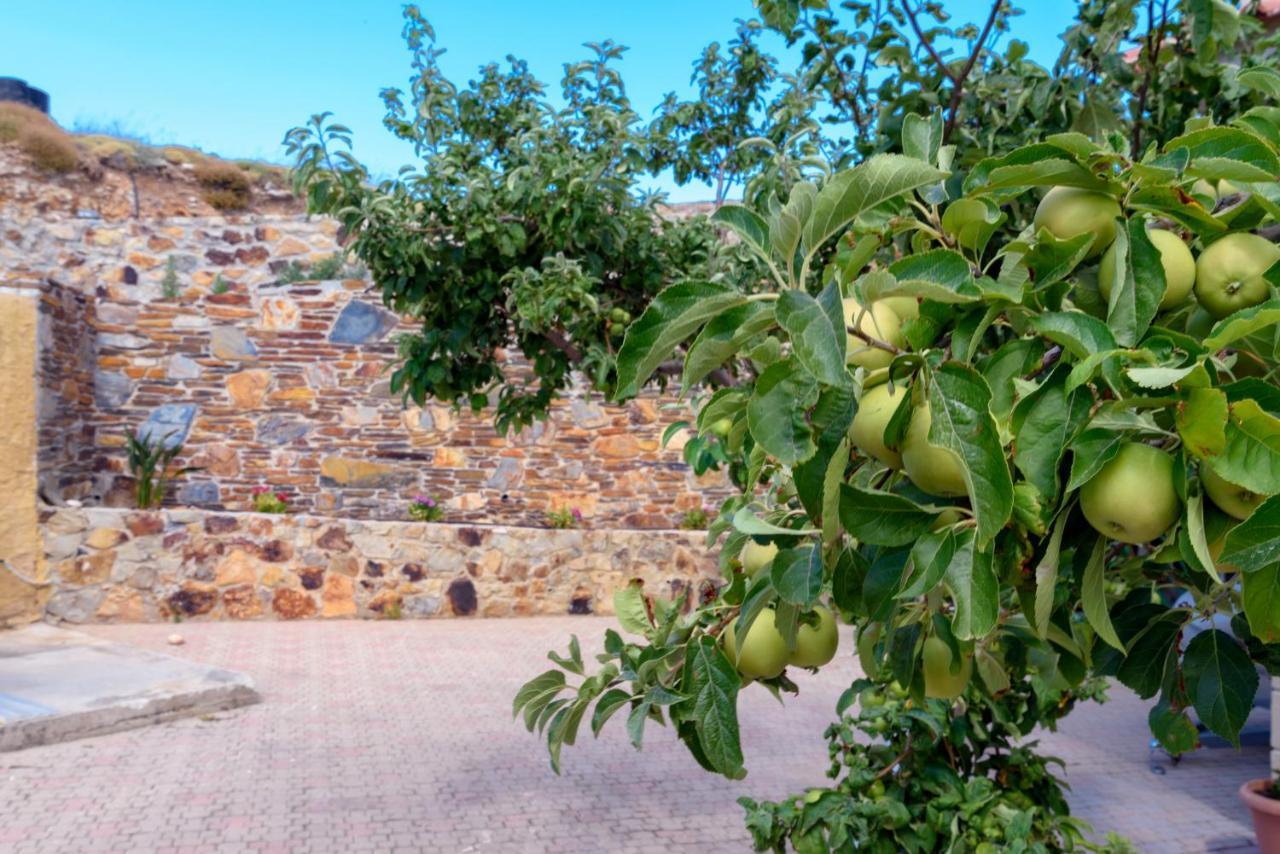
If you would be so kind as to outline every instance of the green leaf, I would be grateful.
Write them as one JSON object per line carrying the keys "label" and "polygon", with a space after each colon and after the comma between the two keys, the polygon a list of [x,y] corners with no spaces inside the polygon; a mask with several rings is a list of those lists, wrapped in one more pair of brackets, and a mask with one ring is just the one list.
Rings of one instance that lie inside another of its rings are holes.
{"label": "green leaf", "polygon": [[735,355],[752,338],[770,328],[775,323],[774,306],[767,302],[749,302],[729,309],[713,318],[701,331],[690,347],[685,359],[682,381],[684,391],[699,382]]}
{"label": "green leaf", "polygon": [[808,373],[802,369],[795,357],[789,357],[768,367],[758,379],[747,409],[747,415],[750,432],[757,444],[785,465],[792,466],[811,457],[817,451],[806,415],[808,410],[818,401],[818,385]]}
{"label": "green leaf", "polygon": [[932,526],[936,517],[908,499],[892,493],[869,490],[847,483],[841,485],[839,511],[841,523],[847,532],[862,543],[883,546],[902,546],[913,542]]}
{"label": "green leaf", "polygon": [[671,356],[676,346],[709,320],[722,312],[746,301],[745,296],[729,288],[709,283],[687,282],[670,286],[657,295],[644,312],[628,329],[618,356],[618,379],[614,399],[620,401],[635,395],[660,364]]}
{"label": "green leaf", "polygon": [[1175,422],[1180,436],[1187,450],[1198,458],[1205,459],[1219,455],[1226,447],[1226,426],[1228,418],[1228,398],[1222,390],[1214,388],[1192,388],[1185,399],[1177,404],[1175,411]]}
{"label": "green leaf", "polygon": [[838,173],[823,186],[815,201],[812,214],[805,227],[805,244],[808,255],[812,256],[825,242],[843,229],[861,214],[884,202],[923,186],[947,179],[948,174],[920,160],[896,154],[878,154],[851,169]]}
{"label": "green leaf", "polygon": [[1072,444],[1072,465],[1067,488],[1068,492],[1074,491],[1087,482],[1116,455],[1124,438],[1121,434],[1102,428],[1090,428],[1083,431]]}
{"label": "green leaf", "polygon": [[1093,353],[1117,349],[1117,343],[1110,329],[1098,319],[1079,311],[1046,312],[1031,319],[1031,326],[1037,333],[1060,345],[1077,358],[1083,358]]}
{"label": "green leaf", "polygon": [[[841,317],[839,327],[833,325],[830,318],[816,299],[801,290],[786,290],[779,296],[776,309],[777,319],[790,337],[795,357],[814,379],[826,385],[841,386],[849,384],[850,380],[844,357],[846,335]],[[834,282],[828,287],[836,287]]]}
{"label": "green leaf", "polygon": [[1280,160],[1272,149],[1254,134],[1232,127],[1208,127],[1188,133],[1170,140],[1163,148],[1170,153],[1179,148],[1187,148],[1192,158],[1187,170],[1190,175],[1211,180],[1256,181],[1274,181],[1280,173]]}
{"label": "green leaf", "polygon": [[1232,637],[1221,630],[1210,629],[1195,636],[1187,646],[1183,661],[1183,669],[1188,693],[1200,719],[1209,729],[1238,747],[1238,734],[1248,716],[1259,682],[1258,674],[1248,656]]}
{"label": "green leaf", "polygon": [[565,686],[565,679],[563,671],[556,669],[549,669],[526,683],[521,687],[514,698],[512,712],[514,718],[532,701],[541,696],[546,696],[542,706]]}
{"label": "green leaf", "polygon": [[[1221,583],[1221,578],[1207,542],[1204,515],[1204,495],[1197,490],[1188,495],[1184,507],[1183,529],[1179,534],[1179,545],[1183,553],[1184,560],[1210,575],[1216,583]],[[1186,555],[1185,548],[1189,548],[1192,554]],[[1185,547],[1182,545],[1185,538]]]}
{"label": "green leaf", "polygon": [[724,204],[711,214],[711,221],[729,227],[749,247],[766,262],[770,260],[768,226],[764,219],[747,207],[735,204]]}
{"label": "green leaf", "polygon": [[646,635],[652,628],[641,582],[634,581],[614,592],[613,603],[616,616],[623,630],[635,634]]}
{"label": "green leaf", "polygon": [[1225,429],[1226,441],[1224,451],[1214,459],[1214,471],[1227,480],[1257,494],[1272,495],[1280,492],[1280,419],[1264,411],[1255,401],[1246,399],[1229,405],[1230,416]]}
{"label": "green leaf", "polygon": [[1276,564],[1242,575],[1242,595],[1243,607],[1252,634],[1265,644],[1272,644],[1280,642],[1280,564]]}
{"label": "green leaf", "polygon": [[1280,564],[1280,494],[1270,498],[1254,510],[1250,517],[1234,526],[1228,534],[1219,561],[1222,565],[1234,567],[1245,573],[1256,572]]}
{"label": "green leaf", "polygon": [[989,694],[997,695],[1007,690],[1010,686],[1010,680],[1008,675],[997,659],[984,649],[980,648],[975,651],[974,662],[978,673]]}
{"label": "green leaf", "polygon": [[1016,437],[1014,465],[1043,496],[1056,496],[1059,492],[1059,465],[1069,442],[1087,421],[1092,398],[1084,393],[1068,392],[1065,387],[1067,368],[1060,366],[1034,391],[1019,402],[1013,413],[1013,429]]}
{"label": "green leaf", "polygon": [[1162,698],[1161,702],[1151,708],[1148,717],[1149,727],[1163,749],[1175,756],[1193,751],[1199,745],[1199,733],[1185,711],[1174,712],[1167,702]]}
{"label": "green leaf", "polygon": [[683,689],[690,699],[692,715],[704,756],[720,773],[731,779],[742,779],[745,775],[741,747],[736,702],[741,682],[737,673],[714,639],[704,636],[689,644],[684,670]]}
{"label": "green leaf", "polygon": [[591,723],[592,735],[598,736],[605,724],[612,715],[630,701],[630,694],[624,690],[615,688],[606,692],[597,700]]}
{"label": "green leaf", "polygon": [[1236,77],[1236,82],[1240,85],[1258,92],[1272,99],[1280,99],[1280,73],[1270,67],[1261,66],[1243,70]]}
{"label": "green leaf", "polygon": [[929,531],[918,538],[912,546],[910,557],[911,572],[905,588],[896,595],[900,599],[910,599],[925,595],[934,589],[944,578],[948,567],[951,563],[956,547],[955,537],[951,528],[938,531]]}
{"label": "green leaf", "polygon": [[1070,508],[1060,514],[1049,540],[1045,552],[1035,570],[1034,628],[1041,639],[1046,636],[1052,613],[1061,556],[1061,543]]}
{"label": "green leaf", "polygon": [[896,280],[894,286],[888,289],[888,293],[918,296],[944,303],[958,303],[978,301],[982,295],[974,280],[971,268],[963,256],[953,250],[937,249],[910,255],[891,264],[888,271]]}
{"label": "green leaf", "polygon": [[956,362],[946,362],[931,373],[928,391],[931,420],[928,438],[930,444],[950,450],[960,458],[965,476],[966,486],[977,520],[977,545],[983,550],[1010,519],[1013,507],[1013,487],[998,428],[990,410],[991,392],[983,376],[970,366]]}
{"label": "green leaf", "polygon": [[1157,313],[1158,307],[1166,289],[1166,284],[1160,251],[1149,240],[1144,219],[1136,217],[1127,221],[1126,228],[1117,229],[1116,240],[1111,251],[1115,253],[1115,278],[1108,305],[1107,324],[1114,334],[1117,343],[1126,347],[1134,346],[1140,341]]}
{"label": "green leaf", "polygon": [[732,524],[735,529],[749,535],[756,536],[797,536],[815,533],[816,529],[808,526],[797,529],[775,525],[759,517],[752,506],[745,506],[737,510],[732,518]]}
{"label": "green leaf", "polygon": [[976,537],[972,531],[967,530],[957,535],[957,547],[945,576],[946,583],[952,594],[956,606],[951,628],[959,640],[977,639],[988,634],[997,624],[999,616],[999,583],[994,570],[992,552],[978,549]]}
{"label": "green leaf", "polygon": [[1116,673],[1117,679],[1144,699],[1155,695],[1163,686],[1167,672],[1176,664],[1178,638],[1186,620],[1175,610],[1169,610],[1145,624],[1131,640],[1127,652]]}
{"label": "green leaf", "polygon": [[1111,623],[1106,597],[1104,576],[1106,551],[1106,540],[1098,537],[1085,569],[1081,585],[1081,595],[1083,611],[1087,620],[1099,637],[1109,645],[1123,652],[1124,648]]}
{"label": "green leaf", "polygon": [[1116,131],[1122,131],[1124,127],[1113,108],[1092,93],[1086,92],[1083,97],[1084,102],[1080,112],[1076,114],[1071,126],[1072,130],[1083,134],[1096,141],[1104,141],[1107,134]]}
{"label": "green leaf", "polygon": [[938,151],[942,143],[943,135],[942,111],[936,111],[927,117],[912,113],[904,115],[902,125],[902,145],[904,154],[908,157],[931,164],[936,162]]}
{"label": "green leaf", "polygon": [[[1031,163],[998,167],[990,171],[987,182],[981,187],[982,191],[1005,189],[1023,189],[1035,186],[1068,186],[1101,191],[1107,189],[1108,185],[1079,164],[1058,156]],[[1057,149],[1060,156],[1063,152]]]}
{"label": "green leaf", "polygon": [[773,585],[782,600],[808,610],[815,604],[822,589],[823,573],[822,552],[820,548],[808,547],[781,550],[773,560],[770,571]]}
{"label": "green leaf", "polygon": [[1217,322],[1211,330],[1209,335],[1204,341],[1205,348],[1209,350],[1218,350],[1263,329],[1273,326],[1280,322],[1280,300],[1273,299],[1266,302],[1236,312]]}

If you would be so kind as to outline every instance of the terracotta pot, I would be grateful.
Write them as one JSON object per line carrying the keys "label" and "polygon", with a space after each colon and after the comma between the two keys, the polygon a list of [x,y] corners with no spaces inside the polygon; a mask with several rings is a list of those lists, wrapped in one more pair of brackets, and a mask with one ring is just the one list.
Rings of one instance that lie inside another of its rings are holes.
{"label": "terracotta pot", "polygon": [[1280,800],[1263,795],[1260,791],[1270,786],[1270,780],[1260,779],[1247,782],[1240,787],[1239,792],[1240,796],[1251,812],[1258,844],[1261,854],[1280,854]]}

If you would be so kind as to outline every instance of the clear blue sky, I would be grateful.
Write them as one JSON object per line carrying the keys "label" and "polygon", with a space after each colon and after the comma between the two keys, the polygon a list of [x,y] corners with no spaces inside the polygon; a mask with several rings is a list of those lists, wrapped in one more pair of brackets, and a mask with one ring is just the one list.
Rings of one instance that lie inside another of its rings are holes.
{"label": "clear blue sky", "polygon": [[[35,2],[6,4],[0,35],[0,76],[17,76],[51,93],[53,116],[65,126],[118,123],[124,128],[156,141],[192,145],[223,156],[281,161],[283,133],[315,112],[330,110],[355,131],[356,154],[376,172],[393,173],[412,153],[381,129],[380,88],[405,85],[409,57],[401,39],[401,3],[384,0],[227,0],[215,3],[64,0],[52,6]],[[558,84],[563,62],[586,56],[581,43],[609,38],[631,47],[621,67],[636,109],[646,118],[669,90],[688,94],[691,64],[707,41],[731,39],[737,19],[753,15],[751,0],[652,0],[646,3],[604,3],[585,0],[428,0],[419,4],[436,29],[439,44],[449,49],[441,63],[454,81],[465,82],[479,65],[511,53],[526,60],[539,79]],[[1033,58],[1049,65],[1059,52],[1058,36],[1070,22],[1076,4],[1068,0],[1022,0],[1021,6],[1035,10],[1016,20],[1014,35],[1031,44]],[[955,20],[976,20],[984,15],[990,0],[947,0]],[[706,189],[659,182],[677,201],[707,198]],[[775,55],[784,52],[779,38],[766,43]]]}

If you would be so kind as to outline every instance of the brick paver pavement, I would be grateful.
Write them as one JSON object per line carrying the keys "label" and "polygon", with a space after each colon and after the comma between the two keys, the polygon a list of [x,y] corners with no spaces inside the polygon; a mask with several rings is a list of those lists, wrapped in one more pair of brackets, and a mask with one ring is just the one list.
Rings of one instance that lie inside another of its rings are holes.
{"label": "brick paver pavement", "polygon": [[[668,730],[652,728],[642,755],[631,750],[618,726],[565,750],[565,775],[551,774],[543,745],[510,720],[510,700],[519,683],[547,665],[542,654],[576,631],[586,644],[611,623],[600,618],[387,622],[214,623],[93,627],[92,634],[251,673],[265,702],[232,712],[0,756],[0,850],[16,852],[226,851],[661,852],[747,850],[738,795],[778,796],[821,781],[826,762],[822,733],[841,690],[856,673],[848,656],[813,677],[800,674],[801,694],[782,707],[760,689],[749,691],[742,705],[749,777],[737,783],[700,772]],[[1060,732],[1046,738],[1054,753],[1066,758],[1076,811],[1099,829],[1125,833],[1145,852],[1248,850],[1252,829],[1234,791],[1242,780],[1266,774],[1267,754],[1263,748],[1202,751],[1160,777],[1148,771],[1145,703],[1117,688],[1111,704],[1081,708]],[[176,628],[188,638],[185,647],[167,648],[164,638]]]}

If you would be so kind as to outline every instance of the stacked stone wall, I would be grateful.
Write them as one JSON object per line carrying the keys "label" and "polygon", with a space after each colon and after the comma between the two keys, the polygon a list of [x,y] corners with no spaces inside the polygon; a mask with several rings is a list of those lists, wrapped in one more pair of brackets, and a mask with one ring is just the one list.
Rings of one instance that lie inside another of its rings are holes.
{"label": "stacked stone wall", "polygon": [[590,528],[672,529],[688,509],[715,506],[728,491],[721,475],[697,479],[681,461],[682,434],[662,449],[662,432],[688,410],[673,398],[650,395],[619,408],[580,388],[556,406],[548,420],[509,438],[495,433],[488,414],[458,413],[442,405],[406,406],[390,392],[387,367],[394,360],[396,335],[414,328],[384,310],[370,282],[356,269],[324,281],[287,281],[292,266],[328,260],[341,250],[332,220],[261,216],[116,222],[47,216],[5,221],[0,209],[0,271],[3,283],[41,286],[39,450],[42,495],[52,504],[129,506],[133,486],[124,459],[126,427],[184,443],[181,463],[201,467],[173,488],[169,504],[216,510],[246,511],[255,486],[284,490],[295,511],[358,519],[406,519],[407,502],[419,492],[443,502],[448,521],[542,527],[548,510],[577,507]]}

